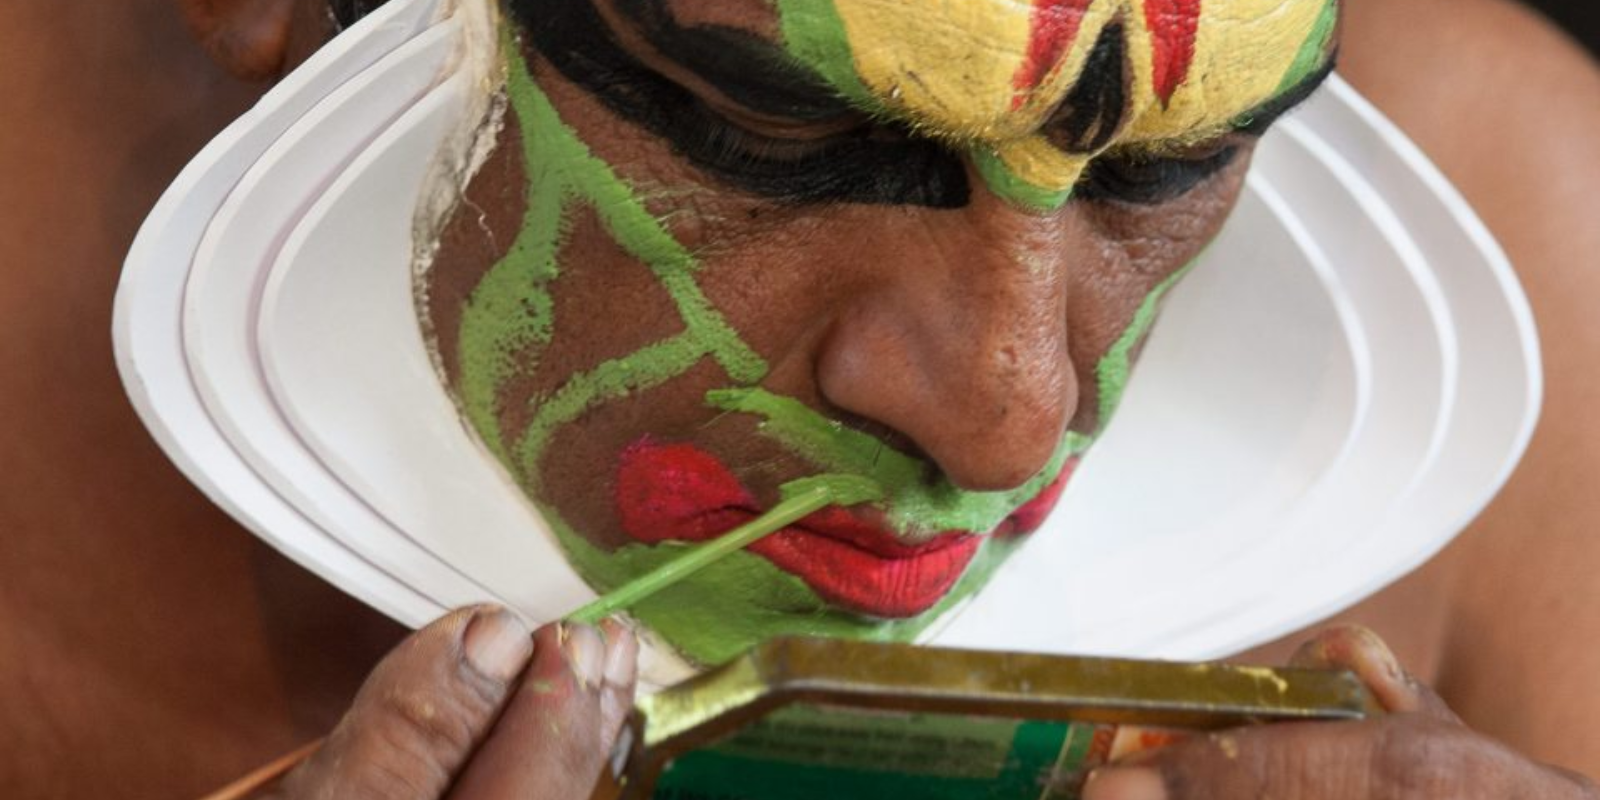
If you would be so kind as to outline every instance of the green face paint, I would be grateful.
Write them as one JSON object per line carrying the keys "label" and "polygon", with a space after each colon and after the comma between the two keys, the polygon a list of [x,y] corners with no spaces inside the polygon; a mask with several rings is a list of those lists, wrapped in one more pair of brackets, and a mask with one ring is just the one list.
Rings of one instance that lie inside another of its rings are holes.
{"label": "green face paint", "polygon": [[[721,664],[762,641],[784,635],[832,637],[875,641],[910,642],[953,607],[976,592],[1019,545],[1020,540],[987,540],[953,590],[932,609],[911,619],[879,620],[843,612],[831,606],[799,578],[776,567],[770,561],[745,551],[733,554],[635,606],[629,613],[675,647],[683,656],[699,664]],[[616,586],[682,555],[688,544],[632,545],[608,552],[595,547],[550,513],[550,519],[577,570],[597,586]]]}
{"label": "green face paint", "polygon": [[1091,443],[1087,437],[1068,433],[1045,469],[1021,487],[1005,492],[974,492],[957,489],[925,462],[902,455],[876,438],[830,421],[800,402],[754,389],[713,391],[707,402],[723,410],[754,415],[762,419],[759,431],[819,467],[832,472],[865,477],[879,487],[892,524],[900,533],[929,533],[952,530],[986,533],[1055,480],[1069,457],[1082,452]]}
{"label": "green face paint", "polygon": [[[769,638],[784,635],[824,636],[882,641],[912,641],[951,608],[983,587],[996,569],[1026,540],[988,538],[953,590],[930,611],[904,620],[868,619],[833,608],[801,580],[751,552],[735,554],[635,607],[632,614],[697,663],[718,664]],[[751,388],[713,391],[707,401],[716,408],[760,417],[760,432],[779,441],[820,468],[835,472],[791,482],[781,489],[785,498],[822,483],[855,501],[887,504],[892,522],[902,529],[988,531],[1056,479],[1069,457],[1084,452],[1093,439],[1070,432],[1045,470],[1018,490],[991,493],[962,491],[942,479],[929,480],[932,466],[899,453],[872,436],[836,424],[797,401]],[[555,526],[575,566],[596,587],[614,587],[674,559],[690,546],[681,544],[632,545],[610,552],[595,547],[563,523]],[[1152,326],[1161,301],[1187,269],[1165,280],[1142,302],[1131,323],[1098,365],[1101,420],[1109,420],[1126,388],[1133,352]]]}
{"label": "green face paint", "polygon": [[881,102],[861,79],[856,70],[854,54],[843,22],[831,0],[775,0],[779,11],[783,37],[790,53],[813,69],[855,105],[864,110],[882,112]]}
{"label": "green face paint", "polygon": [[1037,211],[1054,211],[1065,205],[1073,195],[1071,189],[1053,191],[1041,188],[1024,180],[1011,170],[993,151],[981,148],[973,151],[972,157],[974,165],[990,190],[1003,199],[1017,206]]}
{"label": "green face paint", "polygon": [[[767,374],[766,363],[746,345],[708,301],[693,278],[699,262],[680,245],[609,166],[595,157],[560,117],[529,74],[508,29],[502,43],[508,67],[506,94],[521,126],[527,178],[527,216],[511,250],[474,289],[463,310],[458,358],[462,366],[459,391],[466,415],[484,441],[529,489],[537,488],[540,460],[553,432],[596,405],[649,389],[685,372],[705,358],[713,358],[737,383],[755,383]],[[553,395],[532,400],[533,420],[515,441],[509,442],[499,423],[501,388],[518,373],[534,368],[538,348],[550,344],[554,326],[550,285],[559,275],[556,257],[570,212],[580,204],[593,208],[618,245],[649,268],[669,294],[685,328],[684,333],[574,376]]]}
{"label": "green face paint", "polygon": [[1128,327],[1097,364],[1095,372],[1097,377],[1099,405],[1098,418],[1103,427],[1112,418],[1124,395],[1132,372],[1134,351],[1147,335],[1155,323],[1161,303],[1174,286],[1192,269],[1192,263],[1173,274],[1157,286],[1145,299],[1138,308]]}
{"label": "green face paint", "polygon": [[1301,46],[1293,61],[1283,76],[1274,94],[1279,95],[1286,93],[1299,86],[1328,62],[1333,38],[1337,29],[1339,17],[1339,0],[1326,0],[1311,32]]}
{"label": "green face paint", "polygon": [[1060,209],[1095,158],[1125,145],[1151,152],[1168,151],[1225,133],[1231,121],[1270,106],[1270,100],[1294,88],[1325,62],[1338,17],[1337,0],[1295,2],[1146,0],[1067,0],[1046,4],[988,0],[954,0],[933,4],[888,4],[871,0],[773,0],[787,52],[863,111],[967,151],[991,192],[1021,208],[1044,212]]}
{"label": "green face paint", "polygon": [[[721,367],[728,385],[705,395],[707,409],[754,417],[759,433],[820,471],[779,488],[784,497],[820,484],[884,510],[892,528],[909,539],[944,531],[987,533],[1056,480],[1069,461],[1089,447],[1091,437],[1070,432],[1044,469],[1023,486],[1004,492],[969,492],[954,487],[931,464],[896,451],[877,439],[826,418],[799,401],[758,388],[769,368],[708,300],[696,279],[701,265],[646,208],[638,193],[588,149],[534,82],[509,32],[505,38],[509,110],[520,126],[528,208],[515,242],[474,288],[464,306],[459,331],[457,392],[466,418],[537,503],[576,569],[599,591],[607,591],[678,556],[687,545],[672,543],[601,549],[566,522],[544,493],[541,466],[553,436],[591,411],[647,393],[709,361]],[[739,553],[641,603],[632,613],[696,662],[716,663],[774,635],[803,634],[908,641],[980,586],[1017,546],[1017,540],[985,539],[953,588],[934,607],[906,619],[883,620],[842,611],[801,580],[754,553]],[[613,241],[652,275],[670,298],[682,330],[632,352],[570,375],[554,390],[529,400],[524,430],[507,430],[503,423],[508,385],[537,367],[541,354],[561,336],[551,291],[562,270],[557,257],[575,211],[591,208]],[[1153,319],[1156,306],[1175,276],[1148,297],[1122,339],[1109,351],[1097,370],[1102,421],[1109,418],[1125,383],[1131,353]]]}

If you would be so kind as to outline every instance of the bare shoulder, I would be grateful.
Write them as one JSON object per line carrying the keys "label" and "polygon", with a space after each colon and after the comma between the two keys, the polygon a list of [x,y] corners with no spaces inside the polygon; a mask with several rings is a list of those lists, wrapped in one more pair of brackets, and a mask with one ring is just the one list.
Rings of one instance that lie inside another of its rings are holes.
{"label": "bare shoulder", "polygon": [[1600,694],[1594,691],[1593,676],[1600,675],[1600,514],[1600,282],[1600,69],[1584,52],[1532,12],[1506,0],[1348,0],[1342,68],[1347,77],[1399,123],[1456,183],[1508,251],[1529,295],[1542,336],[1547,382],[1542,422],[1525,461],[1503,493],[1445,557],[1451,609],[1439,685],[1473,725],[1536,757],[1600,774]]}
{"label": "bare shoulder", "polygon": [[1600,66],[1553,25],[1513,0],[1347,0],[1340,71],[1411,135],[1454,181],[1504,243],[1530,283],[1542,280],[1546,251],[1553,247],[1570,254],[1574,223],[1593,219],[1595,179],[1600,176],[1600,150],[1592,139],[1600,118]]}

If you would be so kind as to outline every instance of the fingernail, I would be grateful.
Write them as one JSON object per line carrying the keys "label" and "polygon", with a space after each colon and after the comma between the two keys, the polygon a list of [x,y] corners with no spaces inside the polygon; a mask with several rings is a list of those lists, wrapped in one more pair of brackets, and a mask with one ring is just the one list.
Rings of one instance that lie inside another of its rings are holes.
{"label": "fingernail", "polygon": [[1145,768],[1108,768],[1094,771],[1083,789],[1082,800],[1164,800],[1166,796],[1165,786],[1158,772]]}
{"label": "fingernail", "polygon": [[505,609],[488,609],[478,613],[470,622],[463,636],[463,649],[467,661],[472,668],[484,676],[498,682],[508,682],[523,670],[533,653],[534,643],[529,629],[513,614]]}
{"label": "fingernail", "polygon": [[1305,642],[1299,646],[1290,658],[1289,665],[1293,667],[1310,668],[1327,668],[1332,662],[1325,638],[1320,636]]}
{"label": "fingernail", "polygon": [[606,649],[604,639],[598,630],[591,626],[564,622],[562,629],[563,646],[568,664],[574,675],[586,691],[594,691],[604,679]]}
{"label": "fingernail", "polygon": [[637,637],[626,625],[612,618],[604,621],[601,628],[607,642],[607,649],[604,667],[604,680],[609,686],[622,687],[630,685],[634,680],[637,666],[638,646]]}
{"label": "fingernail", "polygon": [[1382,638],[1370,629],[1359,626],[1352,626],[1352,631],[1358,642],[1358,646],[1365,649],[1387,676],[1402,683],[1407,683],[1407,676],[1397,657]]}

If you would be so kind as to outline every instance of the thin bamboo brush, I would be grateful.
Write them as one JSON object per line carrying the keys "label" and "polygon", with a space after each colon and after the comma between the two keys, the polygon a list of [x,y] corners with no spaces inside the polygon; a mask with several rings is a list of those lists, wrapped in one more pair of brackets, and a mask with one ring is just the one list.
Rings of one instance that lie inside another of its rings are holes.
{"label": "thin bamboo brush", "polygon": [[837,493],[828,487],[815,487],[781,502],[759,517],[715,539],[693,548],[681,556],[619,587],[568,615],[567,621],[592,625],[611,615],[628,609],[734,552],[739,551],[812,513],[840,502]]}

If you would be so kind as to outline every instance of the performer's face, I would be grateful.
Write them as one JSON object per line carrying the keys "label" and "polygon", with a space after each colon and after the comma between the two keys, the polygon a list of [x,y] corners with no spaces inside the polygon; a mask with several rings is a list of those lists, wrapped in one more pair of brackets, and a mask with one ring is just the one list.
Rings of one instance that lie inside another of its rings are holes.
{"label": "performer's face", "polygon": [[778,632],[906,638],[979,584],[1009,548],[1044,519],[1084,450],[1115,408],[1128,364],[1164,290],[1215,235],[1236,198],[1258,133],[1324,77],[1335,39],[1336,0],[960,0],[922,4],[840,0],[511,0],[508,17],[509,108],[495,149],[448,226],[425,287],[425,317],[465,416],[556,527],[576,567],[602,591],[762,512],[788,493],[817,481],[868,480],[878,495],[871,503],[820,513],[635,609],[636,615],[694,658],[713,662]]}

